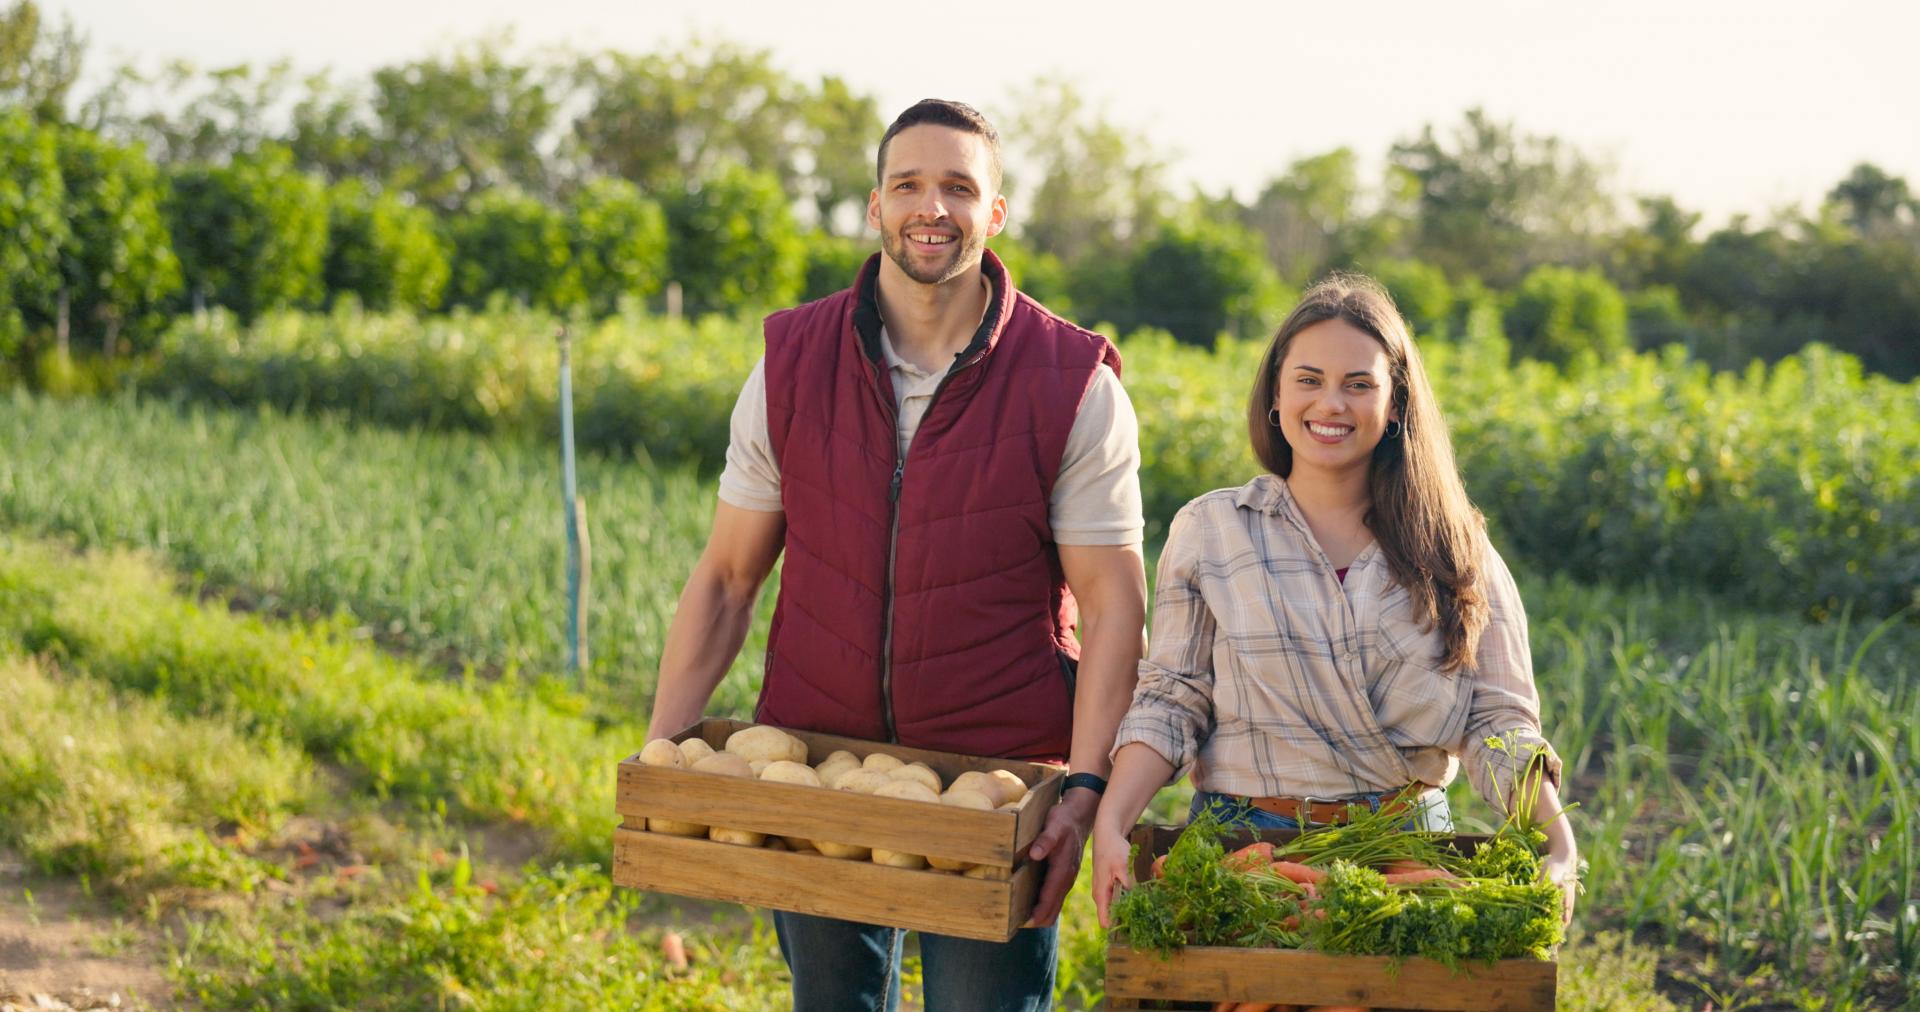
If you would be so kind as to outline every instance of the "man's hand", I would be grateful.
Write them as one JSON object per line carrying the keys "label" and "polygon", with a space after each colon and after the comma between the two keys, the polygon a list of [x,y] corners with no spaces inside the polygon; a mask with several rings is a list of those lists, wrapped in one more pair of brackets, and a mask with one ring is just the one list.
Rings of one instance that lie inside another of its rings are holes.
{"label": "man's hand", "polygon": [[1066,792],[1048,814],[1042,829],[1029,850],[1030,859],[1047,861],[1047,866],[1032,915],[1025,926],[1044,927],[1052,925],[1057,919],[1065,898],[1075,881],[1099,801],[1099,795],[1088,789],[1076,789]]}

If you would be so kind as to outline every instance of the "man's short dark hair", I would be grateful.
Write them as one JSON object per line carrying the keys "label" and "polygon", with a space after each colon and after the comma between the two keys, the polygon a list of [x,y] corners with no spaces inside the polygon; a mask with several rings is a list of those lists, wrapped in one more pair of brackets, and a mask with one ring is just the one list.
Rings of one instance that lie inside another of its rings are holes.
{"label": "man's short dark hair", "polygon": [[876,180],[884,184],[886,153],[891,140],[900,132],[910,127],[926,124],[939,125],[982,137],[990,157],[993,188],[997,191],[1001,183],[1002,169],[999,136],[991,123],[976,109],[964,103],[941,99],[923,99],[902,112],[886,130],[880,143],[876,163]]}

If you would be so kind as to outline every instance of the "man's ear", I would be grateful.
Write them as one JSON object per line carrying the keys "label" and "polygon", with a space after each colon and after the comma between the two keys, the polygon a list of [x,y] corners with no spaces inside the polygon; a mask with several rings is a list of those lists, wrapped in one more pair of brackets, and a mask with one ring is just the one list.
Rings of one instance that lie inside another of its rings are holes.
{"label": "man's ear", "polygon": [[866,211],[866,220],[868,227],[876,231],[882,231],[882,223],[880,209],[880,197],[879,192],[876,188],[870,191],[869,200]]}
{"label": "man's ear", "polygon": [[992,214],[986,232],[986,238],[993,238],[1002,232],[1008,223],[1008,205],[1004,195],[996,194],[992,206]]}

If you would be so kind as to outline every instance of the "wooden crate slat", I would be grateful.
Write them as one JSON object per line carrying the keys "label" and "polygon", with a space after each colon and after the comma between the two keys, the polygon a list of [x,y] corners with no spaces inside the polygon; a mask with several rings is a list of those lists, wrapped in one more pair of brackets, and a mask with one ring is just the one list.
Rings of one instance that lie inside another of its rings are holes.
{"label": "wooden crate slat", "polygon": [[1511,1012],[1554,1009],[1557,980],[1556,963],[1527,959],[1504,960],[1493,965],[1469,964],[1459,974],[1430,959],[1402,960],[1396,974],[1388,957],[1338,956],[1295,950],[1189,946],[1166,960],[1154,952],[1109,944],[1105,988],[1110,997],[1140,999],[1263,1002]]}
{"label": "wooden crate slat", "polygon": [[614,882],[621,886],[894,926],[946,935],[993,941],[1008,941],[1031,911],[1038,886],[1039,864],[1027,862],[1006,881],[968,879],[963,876],[892,868],[861,861],[843,861],[812,854],[735,846],[699,839],[675,837],[621,828],[614,831]]}

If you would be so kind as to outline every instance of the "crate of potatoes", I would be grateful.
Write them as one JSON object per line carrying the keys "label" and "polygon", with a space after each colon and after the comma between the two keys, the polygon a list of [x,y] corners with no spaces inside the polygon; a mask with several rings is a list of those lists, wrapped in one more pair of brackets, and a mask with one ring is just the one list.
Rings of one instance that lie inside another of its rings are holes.
{"label": "crate of potatoes", "polygon": [[619,764],[613,880],[623,886],[992,941],[1010,940],[1031,912],[1042,868],[1025,855],[1059,794],[1064,770],[1034,763],[975,757],[710,718],[669,738],[655,741]]}

